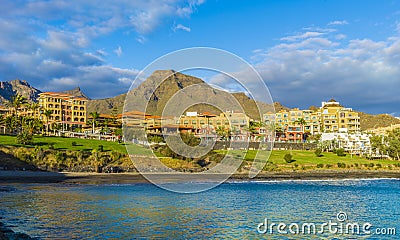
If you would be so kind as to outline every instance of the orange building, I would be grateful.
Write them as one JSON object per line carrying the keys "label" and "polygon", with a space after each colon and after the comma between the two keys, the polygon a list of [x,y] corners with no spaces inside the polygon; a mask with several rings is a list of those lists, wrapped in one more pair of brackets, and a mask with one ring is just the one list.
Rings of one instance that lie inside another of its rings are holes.
{"label": "orange building", "polygon": [[39,94],[39,106],[44,110],[51,110],[51,114],[48,118],[42,113],[39,118],[45,122],[62,124],[65,129],[72,129],[77,127],[81,127],[85,125],[87,120],[87,99],[83,98],[75,97],[72,95],[63,93],[55,92],[46,92]]}

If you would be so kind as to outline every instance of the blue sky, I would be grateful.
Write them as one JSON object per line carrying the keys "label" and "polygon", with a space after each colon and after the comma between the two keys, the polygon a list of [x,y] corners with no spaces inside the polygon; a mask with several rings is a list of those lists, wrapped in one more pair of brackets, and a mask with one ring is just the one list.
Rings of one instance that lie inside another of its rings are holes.
{"label": "blue sky", "polygon": [[[167,53],[184,48],[201,46],[219,48],[232,52],[254,65],[267,85],[274,100],[291,107],[306,108],[311,105],[320,105],[321,101],[334,97],[345,105],[355,109],[372,113],[388,113],[399,116],[400,90],[400,1],[337,0],[259,1],[200,0],[186,1],[171,0],[165,1],[62,1],[14,1],[3,0],[0,10],[0,80],[25,79],[38,89],[55,91],[71,89],[78,86],[92,98],[110,97],[126,92],[140,70],[157,58]],[[224,85],[223,79],[211,78],[210,82],[219,85]]]}

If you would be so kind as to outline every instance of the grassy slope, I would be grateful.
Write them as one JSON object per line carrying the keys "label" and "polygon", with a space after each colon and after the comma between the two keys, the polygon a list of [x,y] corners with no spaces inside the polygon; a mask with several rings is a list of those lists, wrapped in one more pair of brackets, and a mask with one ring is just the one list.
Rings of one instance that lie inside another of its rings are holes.
{"label": "grassy slope", "polygon": [[[91,151],[98,148],[99,145],[103,145],[104,151],[114,151],[126,154],[126,144],[120,144],[116,142],[112,142],[100,140],[87,139],[71,138],[56,137],[34,136],[34,144],[31,146],[24,146],[27,147],[32,147],[39,146],[45,149],[49,148],[50,144],[54,143],[54,149],[59,150],[64,150],[81,151],[79,150]],[[23,146],[16,143],[16,137],[7,135],[0,135],[0,145],[17,146]],[[140,155],[144,154],[148,154],[149,150],[146,149],[138,145],[130,144],[129,147],[134,153]],[[77,146],[72,146],[72,142],[76,142]]]}
{"label": "grassy slope", "polygon": [[[278,150],[273,150],[268,161],[268,162],[276,165],[276,169],[285,170],[290,170],[297,167],[303,167],[303,166],[307,169],[344,169],[342,168],[338,168],[338,163],[346,163],[346,168],[355,169],[377,169],[376,164],[381,164],[383,169],[389,170],[389,168],[399,168],[394,165],[400,163],[399,161],[391,160],[369,160],[363,157],[347,155],[343,157],[340,157],[330,152],[324,152],[322,157],[316,157],[313,151],[298,151],[294,150],[290,152],[292,153],[294,162],[290,163],[286,163],[283,156],[291,151]],[[249,164],[253,161],[257,150],[248,150],[245,158]],[[231,152],[237,156],[244,151],[235,150]],[[267,157],[267,152],[263,151],[261,157]],[[317,168],[317,164],[324,164],[323,168]],[[373,163],[375,167],[366,166],[363,164],[370,164]],[[225,151],[217,151],[222,153]],[[327,165],[332,165],[328,167]]]}
{"label": "grassy slope", "polygon": [[[381,163],[383,169],[399,169],[400,163],[399,161],[387,160],[370,160],[356,156],[351,157],[350,155],[343,157],[339,157],[332,153],[323,153],[323,157],[316,157],[313,151],[291,151],[291,152],[295,161],[291,163],[286,163],[283,156],[290,151],[273,150],[268,162],[273,164],[275,170],[291,170],[295,168],[300,170],[301,166],[307,169],[339,169],[337,165],[339,163],[345,163],[347,169],[377,169],[376,165]],[[35,136],[33,145],[24,147],[31,147],[40,146],[44,149],[49,149],[50,143],[54,143],[54,148],[57,150],[67,150],[76,151],[83,150],[90,151],[98,148],[99,145],[103,145],[104,151],[114,151],[126,154],[126,145],[112,142],[88,139],[67,138],[57,137],[47,137]],[[162,161],[167,165],[174,168],[190,168],[195,166],[191,163],[182,160],[163,158]],[[13,146],[19,147],[20,145],[16,144],[16,136],[0,135],[0,145]],[[151,151],[135,144],[131,144],[128,146],[132,151],[132,153],[139,155],[150,155]],[[255,156],[256,150],[249,150],[246,155],[246,159],[250,165]],[[240,155],[244,154],[244,151],[239,150],[235,150],[231,152],[236,155]],[[267,154],[264,150],[260,158],[266,158]],[[364,164],[371,164],[372,162],[375,166],[374,167],[364,166]],[[324,168],[317,168],[317,164],[324,164]],[[76,142],[78,146],[72,146],[72,142]],[[218,151],[216,152],[224,153],[224,151]],[[327,165],[332,165],[328,167]]]}

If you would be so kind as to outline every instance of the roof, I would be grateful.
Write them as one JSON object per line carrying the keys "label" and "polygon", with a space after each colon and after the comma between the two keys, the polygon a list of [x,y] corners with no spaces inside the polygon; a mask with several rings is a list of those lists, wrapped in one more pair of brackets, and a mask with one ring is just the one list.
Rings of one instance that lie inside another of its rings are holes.
{"label": "roof", "polygon": [[80,97],[76,97],[73,95],[61,92],[42,92],[44,93],[40,93],[39,96],[50,96],[64,98],[66,100],[72,99],[74,100],[87,101],[87,99],[85,98]]}

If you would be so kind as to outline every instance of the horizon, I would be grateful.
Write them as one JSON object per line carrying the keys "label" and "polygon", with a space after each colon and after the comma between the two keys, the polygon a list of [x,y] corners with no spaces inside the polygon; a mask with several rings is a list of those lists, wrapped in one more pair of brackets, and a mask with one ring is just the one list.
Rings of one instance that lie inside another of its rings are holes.
{"label": "horizon", "polygon": [[[41,1],[29,2],[5,1],[1,10],[0,29],[0,80],[23,79],[42,91],[65,91],[79,86],[90,99],[109,98],[126,92],[141,69],[160,56],[184,48],[202,46],[220,48],[238,55],[255,67],[268,87],[275,103],[279,102],[285,106],[303,109],[321,104],[314,99],[327,100],[333,96],[344,105],[371,114],[385,113],[396,117],[400,116],[398,105],[400,98],[396,91],[400,86],[400,20],[400,2],[352,1],[250,1],[180,1],[156,2],[138,1],[109,3],[67,2],[61,0],[50,2]],[[200,73],[199,77],[211,84],[224,87],[229,91],[237,90],[237,86],[227,84],[226,80],[215,75]]]}

